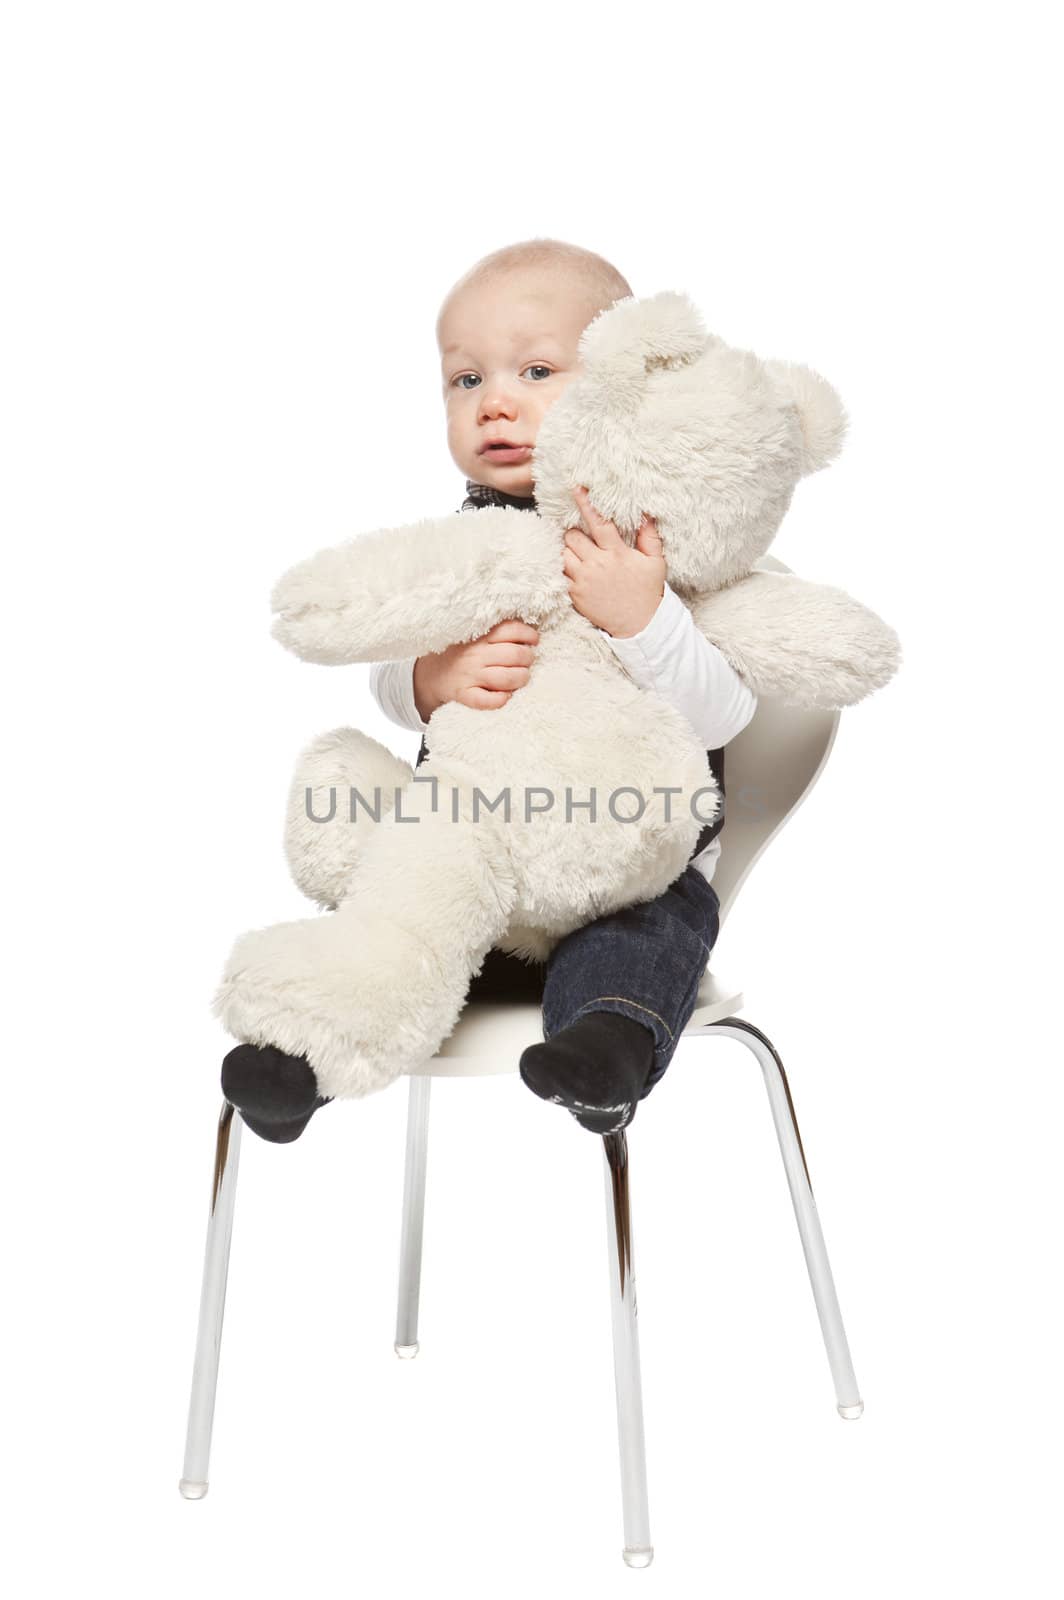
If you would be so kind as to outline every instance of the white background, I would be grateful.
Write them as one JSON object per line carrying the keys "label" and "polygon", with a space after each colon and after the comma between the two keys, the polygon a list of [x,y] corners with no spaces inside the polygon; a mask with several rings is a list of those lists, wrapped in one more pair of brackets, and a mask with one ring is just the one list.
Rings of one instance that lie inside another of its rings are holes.
{"label": "white background", "polygon": [[[5,1185],[4,1462],[13,1594],[340,1595],[614,1593],[889,1597],[1058,1593],[1060,1051],[1050,1008],[1059,968],[1060,331],[1054,56],[1038,5],[701,6],[378,9],[331,4],[37,4],[7,7],[2,43],[6,785]],[[512,1077],[434,1085],[419,1359],[392,1354],[406,1087],[325,1109],[293,1147],[244,1138],[209,1498],[191,1505],[178,1492],[223,1051],[208,1001],[236,933],[310,911],[287,879],[279,833],[293,756],[313,733],[349,721],[412,759],[418,743],[375,711],[364,665],[329,670],[300,663],[269,639],[269,587],[293,560],[357,532],[455,509],[463,486],[445,446],[432,323],[445,289],[483,252],[536,234],[576,241],[615,260],[638,294],[682,287],[728,341],[818,368],[839,388],[853,421],[841,460],[801,488],[774,549],[800,575],[846,588],[899,629],[906,661],[891,686],[846,714],[822,783],[744,887],[713,955],[787,1065],[866,1412],[839,1420],[763,1087],[740,1044],[684,1045],[630,1130],[654,1566],[638,1576],[622,1565],[600,1144]]]}

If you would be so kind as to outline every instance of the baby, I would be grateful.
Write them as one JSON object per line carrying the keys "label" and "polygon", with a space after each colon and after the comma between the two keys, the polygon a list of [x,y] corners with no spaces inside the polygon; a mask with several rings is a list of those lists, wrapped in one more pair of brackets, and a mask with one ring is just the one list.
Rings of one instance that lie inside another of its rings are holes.
{"label": "baby", "polygon": [[[467,1003],[504,998],[532,998],[542,1004],[544,1041],[527,1047],[519,1061],[521,1079],[538,1096],[566,1107],[583,1127],[600,1134],[621,1130],[664,1073],[689,1018],[719,927],[719,899],[710,880],[719,855],[723,808],[701,833],[685,871],[657,898],[598,919],[561,938],[543,964],[491,949],[471,983]],[[475,264],[448,292],[436,324],[450,454],[466,479],[462,512],[490,504],[536,510],[531,456],[545,411],[579,374],[578,339],[592,317],[632,290],[620,273],[599,255],[561,241],[537,239],[499,249]],[[582,525],[566,532],[563,565],[573,606],[602,633],[634,682],[668,701],[686,716],[704,745],[723,796],[723,747],[752,719],[757,699],[716,647],[706,639],[667,582],[661,538],[647,515],[631,548],[579,487],[573,492]],[[433,654],[373,666],[370,687],[385,714],[402,727],[423,733],[417,764],[426,758],[432,712],[450,700],[490,713],[528,682],[538,640],[537,629],[516,617],[499,623],[479,638]],[[255,1133],[281,1143],[296,1138],[324,1099],[306,1059],[246,1043],[229,1052],[222,1066],[222,1089]]]}

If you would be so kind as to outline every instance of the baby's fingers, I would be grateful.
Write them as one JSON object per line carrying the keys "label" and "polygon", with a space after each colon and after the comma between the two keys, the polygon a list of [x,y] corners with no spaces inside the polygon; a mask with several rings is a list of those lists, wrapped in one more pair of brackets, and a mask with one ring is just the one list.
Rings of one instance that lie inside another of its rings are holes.
{"label": "baby's fingers", "polygon": [[507,619],[496,624],[480,638],[493,642],[501,642],[505,641],[536,644],[539,639],[538,629],[518,619]]}
{"label": "baby's fingers", "polygon": [[480,656],[485,666],[530,666],[535,658],[536,645],[530,644],[503,642],[497,642],[487,646]]}
{"label": "baby's fingers", "polygon": [[458,692],[456,700],[460,703],[474,709],[497,709],[510,698],[510,693],[495,691],[476,686],[470,686]]}
{"label": "baby's fingers", "polygon": [[510,691],[523,686],[528,682],[530,674],[528,667],[517,665],[515,666],[485,666],[478,677],[480,686],[494,690],[505,690]]}
{"label": "baby's fingers", "polygon": [[636,547],[645,554],[660,554],[663,549],[663,543],[655,519],[644,514],[643,521],[637,531],[636,540]]}

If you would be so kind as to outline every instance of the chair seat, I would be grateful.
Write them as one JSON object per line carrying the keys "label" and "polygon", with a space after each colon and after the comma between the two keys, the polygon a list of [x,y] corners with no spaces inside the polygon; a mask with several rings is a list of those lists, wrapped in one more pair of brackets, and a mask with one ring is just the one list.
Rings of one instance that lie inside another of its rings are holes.
{"label": "chair seat", "polygon": [[[483,1002],[467,1005],[449,1037],[443,1042],[436,1056],[411,1071],[409,1075],[446,1076],[496,1075],[517,1072],[521,1052],[529,1045],[543,1041],[541,1008],[537,1003],[522,1002]],[[707,969],[701,980],[694,1010],[684,1034],[738,1012],[744,1004],[741,992]]]}

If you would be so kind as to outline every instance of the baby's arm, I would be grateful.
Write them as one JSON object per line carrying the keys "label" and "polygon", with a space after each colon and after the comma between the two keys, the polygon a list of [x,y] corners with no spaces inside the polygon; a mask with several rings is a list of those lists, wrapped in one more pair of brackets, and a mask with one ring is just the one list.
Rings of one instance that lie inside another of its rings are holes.
{"label": "baby's arm", "polygon": [[654,520],[645,514],[633,547],[628,545],[615,526],[592,506],[583,486],[573,491],[583,528],[566,530],[563,562],[572,605],[606,638],[632,681],[669,702],[686,717],[707,749],[721,748],[747,725],[756,711],[757,697],[726,657],[695,625],[690,611],[668,584],[662,540]]}
{"label": "baby's arm", "polygon": [[537,629],[513,617],[499,623],[478,638],[464,644],[453,645],[440,652],[375,664],[371,669],[370,689],[382,710],[395,723],[412,731],[425,732],[432,712],[443,704],[455,700],[474,709],[496,709],[507,702],[513,692],[527,683],[539,636]]}
{"label": "baby's arm", "polygon": [[425,732],[429,724],[420,717],[414,698],[413,675],[416,656],[403,659],[377,663],[371,667],[369,682],[370,690],[379,707],[392,722],[410,731]]}
{"label": "baby's arm", "polygon": [[723,747],[749,723],[757,708],[757,697],[722,653],[698,630],[690,611],[666,582],[657,610],[641,631],[628,637],[615,637],[600,629],[631,678],[641,687],[658,694],[687,718],[706,750]]}

